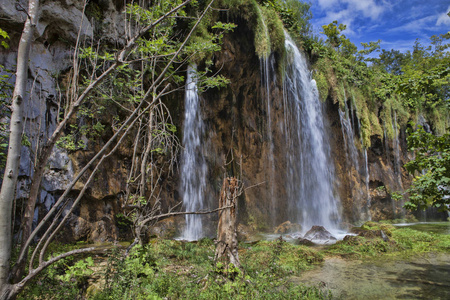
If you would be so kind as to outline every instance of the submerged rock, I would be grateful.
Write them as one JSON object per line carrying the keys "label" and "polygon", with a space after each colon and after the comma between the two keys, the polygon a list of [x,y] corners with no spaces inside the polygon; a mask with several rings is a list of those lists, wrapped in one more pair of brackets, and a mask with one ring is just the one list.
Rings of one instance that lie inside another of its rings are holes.
{"label": "submerged rock", "polygon": [[336,238],[328,231],[322,226],[319,226],[315,225],[305,234],[304,239],[313,240],[336,240]]}

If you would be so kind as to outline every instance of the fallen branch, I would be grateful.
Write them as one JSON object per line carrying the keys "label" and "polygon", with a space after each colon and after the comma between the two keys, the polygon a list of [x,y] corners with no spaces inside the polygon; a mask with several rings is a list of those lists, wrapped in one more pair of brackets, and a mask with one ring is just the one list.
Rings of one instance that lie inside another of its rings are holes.
{"label": "fallen branch", "polygon": [[103,250],[103,248],[92,247],[86,248],[73,250],[62,254],[51,259],[47,261],[40,263],[38,267],[30,271],[27,276],[17,283],[13,285],[8,295],[7,299],[13,299],[20,292],[21,292],[27,283],[46,268],[52,264],[62,259],[73,255],[92,252],[98,250]]}

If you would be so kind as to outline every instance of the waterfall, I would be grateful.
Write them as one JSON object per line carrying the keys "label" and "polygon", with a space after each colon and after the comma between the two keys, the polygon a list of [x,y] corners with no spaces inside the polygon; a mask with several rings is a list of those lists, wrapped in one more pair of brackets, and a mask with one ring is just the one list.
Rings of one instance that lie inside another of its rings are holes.
{"label": "waterfall", "polygon": [[[183,141],[184,150],[182,154],[181,165],[181,190],[183,202],[186,211],[197,211],[204,208],[204,195],[206,187],[206,182],[207,168],[202,149],[204,128],[203,121],[201,117],[201,111],[197,88],[196,65],[188,66],[186,85],[185,100],[185,108],[183,134]],[[186,215],[186,226],[182,235],[182,239],[191,240],[197,240],[203,237],[202,220],[201,215]]]}
{"label": "waterfall", "polygon": [[370,189],[369,185],[370,181],[370,176],[368,164],[368,158],[367,149],[365,146],[363,149],[363,154],[365,165],[365,181],[367,197],[367,206],[366,210],[367,212],[367,216],[368,220],[371,220],[371,215],[370,210],[371,202]]}
{"label": "waterfall", "polygon": [[[344,111],[339,108],[339,114],[342,133],[344,142],[344,146],[346,161],[346,165],[348,172],[348,177],[350,181],[352,177],[353,178],[359,178],[360,170],[359,153],[355,144],[355,136],[353,128],[354,120],[354,105],[350,102],[351,111],[346,104],[344,107]],[[362,219],[366,219],[367,210],[362,207],[357,205],[353,205],[353,218],[356,220]],[[367,194],[364,190],[350,186],[351,195],[355,200],[366,199]],[[365,182],[367,182],[367,177],[365,177]],[[357,203],[360,201],[355,201],[353,202]],[[366,186],[366,192],[367,190],[367,184]],[[345,89],[344,94],[345,96]]]}
{"label": "waterfall", "polygon": [[394,153],[394,170],[397,181],[397,188],[401,190],[403,190],[402,184],[401,173],[400,151],[399,140],[398,129],[396,112],[394,111],[393,110],[392,121],[392,129],[394,133],[393,147]]}
{"label": "waterfall", "polygon": [[358,152],[354,142],[355,137],[354,136],[352,121],[353,115],[353,105],[351,105],[351,116],[347,106],[345,104],[345,111],[339,110],[340,121],[342,133],[343,135],[344,143],[346,158],[349,169],[354,168],[359,171]]}
{"label": "waterfall", "polygon": [[[361,127],[361,123],[359,118],[357,118],[358,131],[360,132],[360,138],[361,148],[363,153],[364,169],[365,178],[366,196],[366,215],[368,215],[362,218],[364,219],[371,220],[371,215],[370,211],[371,201],[370,190],[369,186],[370,180],[370,175],[368,163],[368,158],[367,149],[364,144],[363,139]],[[355,102],[354,100],[353,98],[353,102]],[[355,105],[356,107],[356,102]]]}
{"label": "waterfall", "polygon": [[[350,102],[350,111],[347,105],[344,105],[344,110],[339,110],[340,123],[344,142],[344,147],[346,158],[346,164],[348,171],[349,179],[354,178],[358,179],[360,176],[364,175],[364,189],[360,188],[350,187],[351,193],[355,203],[360,203],[360,206],[353,205],[353,216],[355,220],[370,220],[370,202],[371,202],[369,185],[370,181],[370,175],[368,165],[368,157],[367,150],[363,144],[362,137],[358,140],[361,145],[362,156],[361,161],[365,164],[361,167],[359,160],[360,158],[358,150],[355,144],[356,139],[353,126],[356,126],[360,133],[361,126],[359,118],[356,117],[356,121],[354,120],[355,116],[355,111],[357,111],[356,104],[353,98]],[[345,89],[343,93],[345,98]]]}
{"label": "waterfall", "polygon": [[334,169],[330,159],[330,148],[324,127],[323,106],[319,99],[316,83],[311,77],[305,56],[301,53],[287,34],[285,43],[288,59],[284,81],[284,99],[286,116],[285,121],[286,133],[287,177],[286,181],[290,207],[290,218],[302,225],[303,231],[307,230],[314,225],[321,225],[330,230],[336,230],[340,221],[339,202],[333,191]]}
{"label": "waterfall", "polygon": [[266,112],[267,122],[266,120],[267,134],[266,139],[268,146],[267,160],[268,162],[267,179],[271,200],[271,204],[270,211],[272,215],[272,224],[275,219],[276,211],[276,200],[274,196],[274,176],[275,172],[274,153],[274,149],[272,121],[270,94],[271,70],[273,70],[273,62],[274,61],[270,62],[270,56],[265,58],[261,58],[260,61],[261,76],[262,86],[263,103],[266,108]]}

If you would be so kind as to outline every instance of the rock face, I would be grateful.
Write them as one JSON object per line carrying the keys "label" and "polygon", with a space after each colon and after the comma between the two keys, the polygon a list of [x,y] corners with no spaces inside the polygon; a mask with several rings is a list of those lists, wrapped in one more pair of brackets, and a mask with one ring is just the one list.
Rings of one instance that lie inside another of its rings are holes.
{"label": "rock face", "polygon": [[322,226],[319,226],[315,225],[305,234],[304,239],[311,240],[311,241],[318,240],[336,240],[336,238],[328,231]]}
{"label": "rock face", "polygon": [[[38,145],[52,134],[56,128],[58,113],[59,85],[72,65],[71,56],[78,33],[81,39],[93,38],[95,32],[94,28],[101,23],[105,24],[103,34],[106,39],[116,40],[120,43],[123,31],[123,4],[115,5],[115,1],[90,1],[83,16],[84,0],[68,0],[56,1],[42,0],[40,4],[40,15],[34,42],[31,51],[28,83],[29,97],[25,99],[25,133],[31,146],[22,146],[17,198],[19,204],[28,197],[34,167],[33,163]],[[126,172],[123,168],[124,163],[116,158],[104,165],[101,175],[67,224],[61,240],[87,240],[97,242],[118,239],[118,233],[115,215],[120,211],[118,203],[126,178]],[[34,223],[43,216],[57,200],[77,173],[84,160],[96,153],[95,143],[89,143],[87,151],[68,152],[57,147],[54,148],[41,184],[41,191],[36,207]],[[2,1],[0,8],[0,27],[9,33],[9,49],[0,48],[0,65],[13,71],[16,63],[18,42],[26,15],[19,10],[20,6],[27,7],[27,1],[22,0],[17,3],[13,1]],[[73,197],[83,185],[82,180],[71,193]],[[14,83],[14,76],[12,71],[10,82]],[[17,207],[17,215],[21,214],[19,205]],[[94,10],[102,14],[94,16]],[[8,73],[2,70],[2,74]]]}
{"label": "rock face", "polygon": [[[208,151],[204,154],[208,167],[208,178],[206,195],[206,207],[217,208],[220,185],[225,175],[238,177],[247,189],[239,199],[237,212],[240,222],[255,230],[270,230],[288,219],[293,208],[288,199],[285,182],[287,174],[285,153],[281,151],[286,140],[283,127],[284,115],[282,76],[278,72],[281,55],[273,53],[268,59],[269,86],[265,86],[262,78],[264,62],[256,56],[253,41],[254,34],[245,20],[235,16],[233,22],[239,25],[234,32],[226,35],[223,40],[222,50],[213,57],[214,68],[231,81],[228,87],[208,91],[201,95],[201,109],[206,128],[206,147]],[[57,1],[43,0],[37,35],[32,47],[28,85],[30,96],[26,101],[26,133],[31,143],[30,147],[23,146],[17,196],[19,201],[27,198],[33,167],[34,153],[40,139],[48,137],[56,127],[59,91],[58,84],[71,67],[70,55],[77,33],[81,27],[81,36],[90,38],[98,34],[105,40],[123,44],[123,1],[104,0],[90,1],[83,17],[83,0],[65,0]],[[339,114],[339,108],[330,96],[324,105],[336,175],[335,188],[342,204],[341,213],[343,221],[352,223],[371,218],[375,220],[395,218],[401,214],[400,205],[393,202],[388,192],[406,188],[410,181],[403,169],[394,167],[408,161],[404,130],[400,130],[398,147],[391,141],[385,141],[379,136],[372,136],[372,147],[368,149],[365,160],[361,148],[355,158],[361,168],[357,169],[348,164],[348,154],[343,146],[345,140]],[[74,240],[105,241],[119,239],[120,233],[117,224],[116,215],[122,212],[121,205],[131,163],[132,152],[126,143],[115,155],[107,159],[85,197],[66,226],[65,237]],[[71,152],[55,148],[44,177],[35,217],[40,217],[51,207],[80,169],[98,150],[103,143],[102,138],[97,141],[88,143],[86,148]],[[16,60],[18,39],[25,16],[17,11],[14,0],[3,1],[0,10],[0,27],[11,35],[10,50],[0,49],[0,64],[13,70]],[[161,195],[165,206],[181,201],[178,190],[180,173],[162,179],[165,185]],[[176,127],[182,128],[182,94],[177,94],[168,102]],[[160,224],[159,229],[149,230],[148,235],[172,236],[182,221],[172,220]],[[214,235],[216,216],[210,216],[209,222],[210,234]],[[74,187],[73,196],[84,186],[82,180]],[[326,231],[320,230],[316,234],[328,238]],[[355,139],[353,143],[358,144],[358,133],[355,127]],[[271,118],[269,127],[267,117],[269,108]],[[364,171],[365,164],[369,173],[368,179]],[[289,230],[282,227],[279,232]],[[26,1],[20,1],[24,7]],[[394,155],[398,149],[399,156]]]}

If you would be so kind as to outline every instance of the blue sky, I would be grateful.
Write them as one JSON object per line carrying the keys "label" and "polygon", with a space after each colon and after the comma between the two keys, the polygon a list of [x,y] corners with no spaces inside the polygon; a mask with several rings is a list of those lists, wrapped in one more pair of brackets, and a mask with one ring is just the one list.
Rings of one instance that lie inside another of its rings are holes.
{"label": "blue sky", "polygon": [[365,42],[381,40],[381,47],[388,50],[395,49],[405,52],[412,49],[415,39],[419,38],[422,43],[428,45],[430,37],[435,34],[446,34],[450,29],[450,17],[446,16],[450,9],[450,0],[310,0],[313,16],[312,22],[316,34],[322,31],[321,25],[330,23],[334,20],[347,25],[347,29],[343,33],[356,45],[361,48],[360,42]]}

